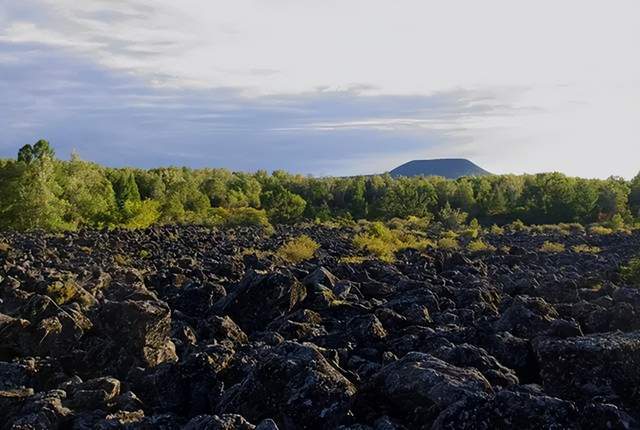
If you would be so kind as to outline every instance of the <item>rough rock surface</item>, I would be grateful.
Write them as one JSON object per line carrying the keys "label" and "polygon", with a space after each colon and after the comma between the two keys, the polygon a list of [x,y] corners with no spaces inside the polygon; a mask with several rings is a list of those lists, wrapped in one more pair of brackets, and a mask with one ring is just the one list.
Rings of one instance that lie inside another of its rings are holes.
{"label": "rough rock surface", "polygon": [[[60,235],[0,233],[0,412],[0,429],[164,429],[217,430],[338,429],[350,430],[459,429],[640,429],[640,290],[622,282],[618,268],[640,250],[640,233],[596,236],[578,232],[570,235],[519,232],[483,238],[501,250],[490,253],[406,250],[398,254],[395,264],[371,260],[356,265],[340,259],[355,254],[350,227],[282,226],[269,238],[250,228],[222,232],[194,226],[162,226],[139,231],[84,230]],[[291,237],[308,234],[322,246],[314,259],[294,265],[285,263],[270,253]],[[556,254],[537,251],[545,241],[562,242],[567,250]],[[600,246],[600,254],[572,252],[573,245]]]}

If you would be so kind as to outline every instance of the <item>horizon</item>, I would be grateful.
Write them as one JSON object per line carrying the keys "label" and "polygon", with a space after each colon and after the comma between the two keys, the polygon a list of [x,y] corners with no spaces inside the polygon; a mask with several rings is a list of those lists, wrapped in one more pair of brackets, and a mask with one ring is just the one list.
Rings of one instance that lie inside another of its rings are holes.
{"label": "horizon", "polygon": [[217,167],[236,171],[279,170],[313,176],[352,176],[387,172],[404,163],[419,159],[466,159],[495,174],[561,172],[569,176],[604,178],[613,175],[631,179],[640,168],[631,155],[637,152],[640,117],[640,61],[635,52],[640,30],[635,23],[640,3],[620,0],[603,5],[581,1],[524,3],[493,0],[478,4],[472,1],[438,2],[408,0],[392,4],[381,1],[277,1],[266,5],[256,0],[242,0],[232,3],[190,0],[182,2],[136,0],[76,2],[69,0],[30,0],[0,5],[0,87],[5,95],[0,107],[6,125],[0,129],[0,157],[14,157],[19,147],[45,137],[64,159],[75,149],[82,158],[108,166],[151,168],[160,166]]}

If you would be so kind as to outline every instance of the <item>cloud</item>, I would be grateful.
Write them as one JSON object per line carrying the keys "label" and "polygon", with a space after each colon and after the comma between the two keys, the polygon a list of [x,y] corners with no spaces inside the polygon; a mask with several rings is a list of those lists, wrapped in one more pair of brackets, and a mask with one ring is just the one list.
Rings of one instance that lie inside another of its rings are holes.
{"label": "cloud", "polygon": [[633,175],[638,168],[633,157],[640,131],[640,57],[635,56],[640,2],[621,0],[606,5],[581,0],[520,2],[506,0],[468,1],[402,0],[401,5],[381,0],[272,1],[164,0],[24,0],[0,5],[0,114],[7,125],[0,130],[0,154],[13,155],[16,147],[37,138],[48,137],[65,153],[75,146],[85,157],[114,165],[131,164],[150,166],[160,164],[216,165],[239,169],[282,168],[305,173],[367,173],[389,169],[410,158],[440,156],[466,156],[495,172],[558,170],[583,176]]}
{"label": "cloud", "polygon": [[0,51],[17,60],[0,64],[1,87],[5,96],[0,103],[0,113],[10,125],[0,131],[0,154],[12,157],[19,146],[41,137],[48,138],[63,156],[75,148],[86,158],[112,165],[134,164],[147,167],[170,164],[198,166],[217,166],[246,170],[283,168],[302,173],[327,174],[372,173],[393,168],[395,163],[417,155],[425,157],[435,148],[446,144],[454,152],[455,141],[446,136],[478,117],[510,115],[510,107],[495,104],[490,94],[458,90],[429,96],[365,95],[361,87],[340,91],[314,91],[293,95],[245,96],[242,90],[230,88],[177,90],[173,88],[155,87],[135,75],[119,73],[62,50],[53,50],[38,44],[2,43]]}

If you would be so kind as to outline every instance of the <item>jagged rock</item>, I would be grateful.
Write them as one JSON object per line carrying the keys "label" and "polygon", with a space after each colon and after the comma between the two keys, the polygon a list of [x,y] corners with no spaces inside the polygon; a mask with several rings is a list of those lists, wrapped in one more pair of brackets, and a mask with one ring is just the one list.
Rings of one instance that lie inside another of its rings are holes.
{"label": "jagged rock", "polygon": [[496,358],[488,354],[488,352],[482,348],[467,344],[464,344],[451,347],[443,347],[431,353],[437,358],[459,367],[469,368],[470,367],[479,370],[483,375],[493,386],[506,387],[513,385],[518,384],[519,380],[514,371],[500,364]]}
{"label": "jagged rock", "polygon": [[512,334],[519,337],[531,338],[550,328],[553,321],[559,317],[557,311],[543,299],[535,297],[516,296],[510,306],[505,310],[500,318],[496,323],[495,328],[498,331],[508,331]]}
{"label": "jagged rock", "polygon": [[269,274],[253,271],[248,273],[240,283],[229,290],[227,296],[218,301],[215,306],[217,312],[228,315],[244,330],[252,331],[263,327],[276,318],[284,315],[292,310],[296,304],[304,300],[307,293],[305,287],[292,275],[288,273],[273,273]]}
{"label": "jagged rock", "polygon": [[596,396],[614,401],[618,398],[628,404],[635,404],[638,400],[638,394],[635,388],[640,382],[640,332],[624,333],[615,333],[596,334],[580,337],[561,339],[542,338],[533,343],[540,366],[543,383],[546,391],[553,395],[569,399],[590,399]]}
{"label": "jagged rock", "polygon": [[412,352],[395,362],[384,367],[362,389],[359,395],[360,408],[368,409],[373,407],[386,411],[392,416],[400,416],[405,415],[413,423],[427,419],[434,418],[433,413],[459,401],[469,398],[485,398],[494,393],[491,385],[479,371],[457,367],[428,354]]}
{"label": "jagged rock", "polygon": [[255,422],[267,418],[273,418],[282,429],[301,429],[334,427],[346,416],[356,389],[342,374],[333,367],[329,363],[315,347],[291,342],[286,342],[265,353],[250,374],[240,383],[225,392],[218,410],[224,413],[238,413]]}
{"label": "jagged rock", "polygon": [[128,300],[123,302],[115,302],[109,301],[100,306],[97,323],[101,332],[113,340],[122,352],[132,357],[132,363],[148,367],[152,367],[164,362],[177,360],[174,343],[170,340],[171,326],[171,311],[165,303],[158,301],[138,301]]}
{"label": "jagged rock", "polygon": [[251,424],[240,415],[228,414],[224,414],[220,416],[216,415],[201,415],[194,418],[187,423],[183,428],[183,430],[253,430],[257,427]]}
{"label": "jagged rock", "polygon": [[451,405],[440,414],[431,428],[435,430],[455,429],[482,430],[505,429],[515,428],[524,430],[551,429],[580,429],[578,422],[579,416],[575,405],[570,402],[547,396],[538,396],[527,393],[514,392],[505,390],[497,393],[495,397],[490,399],[474,397],[470,397]]}

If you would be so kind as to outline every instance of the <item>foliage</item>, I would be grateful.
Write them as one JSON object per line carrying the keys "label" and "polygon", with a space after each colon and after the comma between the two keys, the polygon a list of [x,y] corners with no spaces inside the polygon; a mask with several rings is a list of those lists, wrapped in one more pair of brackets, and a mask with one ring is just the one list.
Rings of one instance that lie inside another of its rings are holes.
{"label": "foliage", "polygon": [[505,230],[504,229],[504,228],[498,226],[494,224],[494,225],[491,226],[490,230],[489,230],[491,234],[496,235],[503,235]]}
{"label": "foliage", "polygon": [[313,258],[316,252],[320,247],[320,245],[308,236],[303,235],[284,243],[276,252],[276,254],[285,261],[296,264],[309,259]]}
{"label": "foliage", "polygon": [[629,284],[636,287],[640,287],[640,257],[637,257],[630,260],[626,265],[621,268],[621,275],[623,280]]}
{"label": "foliage", "polygon": [[400,250],[409,248],[422,250],[432,245],[430,241],[419,237],[402,229],[391,229],[380,222],[373,222],[366,225],[365,231],[359,233],[354,236],[353,241],[354,246],[362,252],[370,254],[383,261],[392,262],[395,258],[395,253]]}
{"label": "foliage", "polygon": [[459,249],[460,246],[458,241],[454,238],[450,237],[444,237],[440,239],[439,239],[437,243],[437,248],[445,250],[452,250]]}
{"label": "foliage", "polygon": [[209,210],[205,224],[212,226],[224,228],[253,227],[258,227],[269,233],[273,231],[273,228],[269,222],[267,215],[265,211],[247,207],[242,208],[233,208],[229,209],[219,208],[213,208]]}
{"label": "foliage", "polygon": [[603,227],[591,229],[596,234],[605,234],[606,230],[622,231],[635,225],[640,214],[640,174],[630,181],[615,177],[604,180],[575,178],[556,173],[489,176],[449,180],[439,177],[393,178],[387,174],[381,175],[333,178],[314,178],[288,174],[283,171],[247,173],[231,172],[224,169],[193,169],[177,167],[149,169],[109,168],[81,160],[75,155],[68,161],[56,160],[54,150],[46,140],[21,147],[15,159],[0,160],[0,229],[30,230],[34,229],[61,230],[86,226],[109,227],[121,226],[128,227],[147,226],[151,223],[201,223],[225,226],[252,224],[266,225],[260,211],[264,211],[271,223],[292,223],[304,220],[348,224],[351,220],[390,221],[391,229],[419,235],[441,229],[454,231],[471,240],[481,237],[481,225],[491,226],[491,234],[525,230],[527,225],[539,225],[533,230],[561,233],[581,233],[581,224],[597,224]]}
{"label": "foliage", "polygon": [[152,200],[138,201],[128,200],[124,202],[124,206],[122,209],[122,223],[124,227],[133,229],[146,228],[156,223],[160,217],[160,213],[159,210],[160,206],[159,202]]}
{"label": "foliage", "polygon": [[496,250],[496,248],[489,244],[488,244],[480,239],[471,242],[467,245],[467,249],[471,252],[492,252]]}
{"label": "foliage", "polygon": [[596,254],[601,252],[601,248],[600,248],[596,246],[591,246],[584,244],[579,244],[581,245],[576,245],[572,247],[572,250],[577,253],[581,253]]}
{"label": "foliage", "polygon": [[541,252],[552,253],[560,253],[565,251],[565,245],[564,245],[560,243],[548,241],[545,241],[543,245],[541,246],[540,250]]}
{"label": "foliage", "polygon": [[598,225],[597,225],[589,227],[589,231],[590,233],[596,235],[609,235],[614,233],[614,231],[610,228]]}

